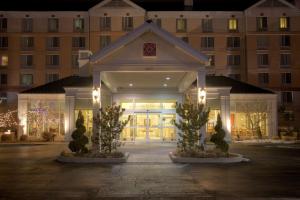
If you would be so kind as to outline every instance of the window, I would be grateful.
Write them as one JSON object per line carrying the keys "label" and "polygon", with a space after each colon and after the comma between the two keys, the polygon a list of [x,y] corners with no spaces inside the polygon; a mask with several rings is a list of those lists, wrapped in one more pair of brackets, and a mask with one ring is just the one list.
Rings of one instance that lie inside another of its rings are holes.
{"label": "window", "polygon": [[6,55],[2,55],[0,58],[1,58],[0,61],[0,66],[4,67],[3,66],[5,67],[6,66],[8,66],[8,56]]}
{"label": "window", "polygon": [[72,57],[72,67],[74,68],[78,68],[79,66],[79,61],[78,63],[79,55],[77,54],[73,54]]}
{"label": "window", "polygon": [[111,29],[111,17],[103,16],[105,17],[100,17],[100,31],[110,31]]}
{"label": "window", "polygon": [[7,85],[7,74],[0,74],[0,85]]}
{"label": "window", "polygon": [[266,17],[258,17],[256,18],[257,24],[257,31],[267,31],[268,29],[268,18]]}
{"label": "window", "polygon": [[291,91],[285,91],[281,92],[281,99],[282,103],[292,103],[293,101],[293,95]]}
{"label": "window", "polygon": [[21,55],[21,67],[32,67],[33,65],[33,55]]}
{"label": "window", "polygon": [[269,82],[269,74],[267,73],[259,73],[258,76],[258,80],[259,84],[268,84]]}
{"label": "window", "polygon": [[215,66],[215,55],[208,55],[210,63],[210,66]]}
{"label": "window", "polygon": [[85,37],[73,37],[72,40],[72,47],[75,48],[85,48]]}
{"label": "window", "polygon": [[161,19],[159,18],[155,18],[151,20],[159,27],[161,27]]}
{"label": "window", "polygon": [[291,44],[291,40],[289,35],[283,35],[281,36],[280,37],[280,46],[283,50],[284,49],[290,48]]}
{"label": "window", "polygon": [[227,37],[227,48],[239,48],[240,46],[240,37]]}
{"label": "window", "polygon": [[34,38],[32,37],[22,37],[21,40],[21,48],[24,50],[29,50],[33,48],[34,46]]}
{"label": "window", "polygon": [[205,49],[213,49],[214,47],[214,38],[212,37],[202,37],[201,40],[201,47]]}
{"label": "window", "polygon": [[280,17],[279,20],[279,29],[282,31],[288,31],[290,27],[290,22],[289,17]]}
{"label": "window", "polygon": [[239,74],[228,74],[228,78],[229,77],[236,80],[241,80],[241,75]]}
{"label": "window", "polygon": [[238,20],[236,18],[232,18],[228,20],[228,30],[231,31],[238,31]]}
{"label": "window", "polygon": [[230,66],[239,66],[240,64],[240,55],[228,55],[227,58],[227,65]]}
{"label": "window", "polygon": [[189,38],[187,37],[181,37],[181,40],[187,43],[189,42]]}
{"label": "window", "polygon": [[143,56],[147,57],[151,57],[156,56],[156,43],[144,43],[143,48]]}
{"label": "window", "polygon": [[269,38],[265,36],[258,36],[257,39],[257,49],[262,50],[268,49],[269,43]]}
{"label": "window", "polygon": [[283,67],[289,67],[291,64],[291,54],[280,54],[280,66]]}
{"label": "window", "polygon": [[0,48],[8,48],[8,37],[0,37]]}
{"label": "window", "polygon": [[22,21],[22,31],[25,32],[32,32],[33,30],[33,19],[31,18],[24,18]]}
{"label": "window", "polygon": [[7,18],[0,18],[0,32],[6,32],[7,30]]}
{"label": "window", "polygon": [[183,18],[178,18],[180,19],[176,19],[176,32],[186,32],[187,28],[187,20]]}
{"label": "window", "polygon": [[281,76],[282,84],[291,84],[292,82],[292,77],[291,73],[281,73]]}
{"label": "window", "polygon": [[82,18],[77,18],[75,19],[74,20],[73,24],[74,32],[83,32],[84,30],[84,19]]}
{"label": "window", "polygon": [[59,61],[60,61],[59,55],[47,55],[46,58],[46,65],[51,66],[57,66],[59,65]]}
{"label": "window", "polygon": [[258,66],[261,67],[265,67],[269,65],[269,63],[268,54],[258,54],[257,57]]}
{"label": "window", "polygon": [[48,21],[48,32],[58,32],[59,30],[59,19],[55,18],[49,18]]}
{"label": "window", "polygon": [[33,75],[31,74],[21,74],[21,78],[20,83],[22,86],[29,86],[33,85]]}
{"label": "window", "polygon": [[59,79],[59,74],[47,74],[46,77],[46,81],[47,83],[55,81]]}
{"label": "window", "polygon": [[129,31],[133,30],[133,17],[125,16],[127,17],[123,17],[122,20],[122,30],[125,31]]}
{"label": "window", "polygon": [[49,50],[58,49],[60,46],[60,38],[58,37],[51,37],[47,38],[47,47]]}
{"label": "window", "polygon": [[202,19],[202,31],[205,32],[213,32],[213,23],[212,19]]}
{"label": "window", "polygon": [[111,36],[107,35],[101,35],[100,38],[100,49],[101,49],[109,45],[111,41]]}

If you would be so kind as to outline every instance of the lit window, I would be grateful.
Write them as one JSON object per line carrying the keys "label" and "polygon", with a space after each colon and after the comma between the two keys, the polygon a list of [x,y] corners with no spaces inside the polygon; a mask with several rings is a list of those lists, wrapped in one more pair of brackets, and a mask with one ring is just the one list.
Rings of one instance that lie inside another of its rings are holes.
{"label": "lit window", "polygon": [[8,66],[8,56],[7,55],[3,55],[1,56],[0,65],[3,66]]}
{"label": "lit window", "polygon": [[289,28],[289,17],[280,17],[279,22],[279,26],[280,30],[288,30]]}
{"label": "lit window", "polygon": [[73,23],[74,28],[74,32],[83,32],[84,30],[84,19],[80,18],[76,18],[75,20],[74,18],[74,25]]}
{"label": "lit window", "polygon": [[238,29],[238,20],[234,18],[232,18],[228,20],[228,27],[229,31],[237,31]]}
{"label": "lit window", "polygon": [[144,43],[143,48],[143,56],[148,57],[156,56],[156,44],[154,43]]}
{"label": "lit window", "polygon": [[182,18],[178,19],[176,19],[176,31],[179,32],[186,32],[187,27],[187,23],[186,19]]}

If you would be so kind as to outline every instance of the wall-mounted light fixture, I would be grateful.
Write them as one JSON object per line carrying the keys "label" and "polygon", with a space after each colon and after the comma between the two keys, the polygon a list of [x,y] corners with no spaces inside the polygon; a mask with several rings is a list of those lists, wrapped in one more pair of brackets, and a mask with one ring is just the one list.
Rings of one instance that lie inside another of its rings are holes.
{"label": "wall-mounted light fixture", "polygon": [[198,88],[198,103],[203,104],[207,103],[206,102],[206,92],[204,88]]}
{"label": "wall-mounted light fixture", "polygon": [[98,100],[99,102],[100,94],[100,88],[94,88],[92,93],[93,99],[93,100],[97,102]]}

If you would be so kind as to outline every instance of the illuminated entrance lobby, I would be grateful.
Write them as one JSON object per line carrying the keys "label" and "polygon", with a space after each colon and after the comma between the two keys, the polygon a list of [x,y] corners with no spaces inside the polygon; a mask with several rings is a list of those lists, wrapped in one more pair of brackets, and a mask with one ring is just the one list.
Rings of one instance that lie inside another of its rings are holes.
{"label": "illuminated entrance lobby", "polygon": [[65,140],[70,140],[70,136],[75,127],[75,121],[79,110],[83,111],[88,136],[93,135],[93,119],[102,107],[114,104],[120,105],[125,109],[124,118],[131,114],[131,119],[121,136],[122,140],[128,142],[175,142],[177,138],[177,131],[171,121],[179,120],[175,110],[175,104],[183,102],[188,95],[194,103],[201,102],[211,109],[209,120],[206,126],[206,135],[212,134],[216,120],[217,114],[220,113],[227,135],[227,140],[246,139],[253,136],[253,122],[260,124],[263,137],[270,138],[277,132],[277,96],[270,91],[222,76],[207,76],[206,71],[209,66],[209,61],[207,56],[195,50],[181,40],[150,22],[144,24],[95,54],[85,51],[80,53],[80,75],[67,77],[20,93],[18,97],[18,111],[22,126],[22,132],[32,138],[40,138],[43,131],[50,131],[57,135],[56,139]]}

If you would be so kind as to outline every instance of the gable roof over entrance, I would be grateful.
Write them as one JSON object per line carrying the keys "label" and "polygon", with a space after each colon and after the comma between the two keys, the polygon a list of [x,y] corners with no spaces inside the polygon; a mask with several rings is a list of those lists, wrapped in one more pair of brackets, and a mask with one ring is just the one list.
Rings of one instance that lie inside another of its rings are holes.
{"label": "gable roof over entrance", "polygon": [[124,36],[120,38],[115,42],[106,47],[95,54],[91,56],[90,61],[91,63],[95,63],[101,61],[99,60],[103,59],[112,53],[133,41],[139,37],[143,34],[148,32],[152,32],[171,44],[180,49],[187,54],[191,56],[197,60],[202,63],[208,63],[209,60],[207,56],[192,48],[185,42],[168,32],[160,28],[154,23],[150,20],[149,20],[139,27]]}

